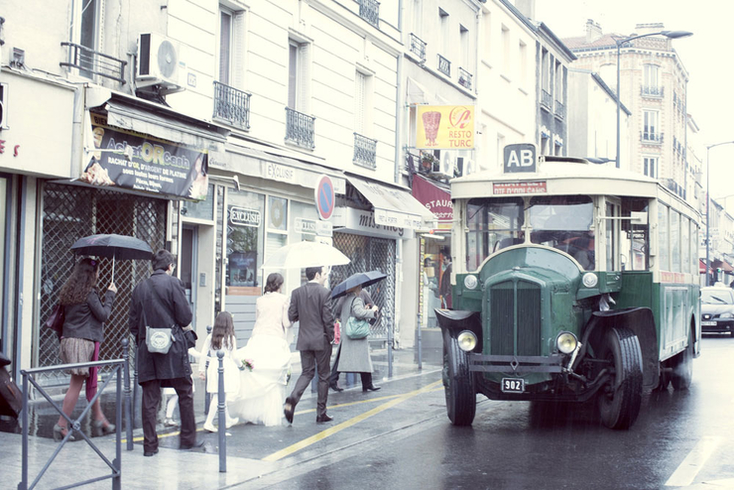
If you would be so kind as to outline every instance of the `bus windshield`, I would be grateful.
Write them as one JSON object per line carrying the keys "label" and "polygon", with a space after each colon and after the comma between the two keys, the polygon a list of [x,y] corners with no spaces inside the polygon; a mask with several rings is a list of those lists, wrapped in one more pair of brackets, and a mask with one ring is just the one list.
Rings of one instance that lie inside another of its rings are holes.
{"label": "bus windshield", "polygon": [[549,246],[564,251],[576,259],[586,271],[595,269],[594,235],[591,229],[593,222],[593,206],[592,199],[587,196],[540,196],[531,198],[529,209],[529,219],[532,230],[530,242]]}
{"label": "bus windshield", "polygon": [[476,270],[486,257],[499,249],[523,242],[524,207],[522,198],[471,199],[467,205],[467,249],[466,264],[467,270]]}

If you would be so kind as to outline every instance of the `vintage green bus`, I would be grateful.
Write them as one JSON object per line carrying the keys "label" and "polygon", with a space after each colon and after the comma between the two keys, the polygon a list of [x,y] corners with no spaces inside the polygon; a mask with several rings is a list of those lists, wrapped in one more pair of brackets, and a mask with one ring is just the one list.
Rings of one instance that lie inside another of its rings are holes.
{"label": "vintage green bus", "polygon": [[504,171],[476,173],[450,181],[454,212],[452,232],[452,309],[435,310],[443,336],[444,358],[443,380],[449,420],[456,425],[470,425],[475,417],[477,392],[493,400],[547,400],[582,402],[596,399],[602,424],[615,429],[627,429],[636,422],[645,390],[666,389],[671,382],[675,390],[686,390],[691,383],[693,358],[700,354],[699,267],[698,262],[699,212],[654,179],[639,174],[598,165],[582,159],[555,157],[535,157],[533,145],[510,145],[505,150]]}

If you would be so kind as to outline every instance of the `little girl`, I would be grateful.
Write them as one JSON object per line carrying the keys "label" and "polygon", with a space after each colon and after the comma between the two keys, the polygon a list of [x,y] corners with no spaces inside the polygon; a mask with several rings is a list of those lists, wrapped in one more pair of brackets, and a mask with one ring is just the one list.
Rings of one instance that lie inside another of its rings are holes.
{"label": "little girl", "polygon": [[[232,355],[237,349],[232,315],[224,310],[217,315],[211,334],[207,336],[199,362],[199,375],[202,380],[206,379],[206,391],[211,395],[211,399],[207,416],[203,428],[211,433],[217,430],[213,424],[214,419],[218,412],[218,390],[219,382],[218,377],[219,359],[216,353],[221,349],[224,353],[223,365],[224,369],[224,388],[228,398],[239,391],[240,376],[238,367]],[[235,418],[230,418],[228,409],[225,407],[226,421],[226,428],[230,427],[240,421]],[[206,368],[207,358],[209,362],[208,368]],[[203,374],[206,369],[206,376]]]}

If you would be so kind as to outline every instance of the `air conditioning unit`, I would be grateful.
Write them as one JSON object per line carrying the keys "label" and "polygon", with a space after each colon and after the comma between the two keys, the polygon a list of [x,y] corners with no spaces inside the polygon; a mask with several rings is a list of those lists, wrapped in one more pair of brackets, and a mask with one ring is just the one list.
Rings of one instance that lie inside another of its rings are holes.
{"label": "air conditioning unit", "polygon": [[446,151],[441,153],[440,173],[450,178],[454,177],[455,156],[449,152]]}
{"label": "air conditioning unit", "polygon": [[153,33],[140,33],[138,40],[136,84],[138,90],[151,91],[163,95],[185,90],[183,79],[186,65],[180,58],[181,48],[177,43],[159,34]]}
{"label": "air conditioning unit", "polygon": [[470,159],[465,159],[464,162],[463,175],[465,176],[477,172],[477,166],[475,161]]}

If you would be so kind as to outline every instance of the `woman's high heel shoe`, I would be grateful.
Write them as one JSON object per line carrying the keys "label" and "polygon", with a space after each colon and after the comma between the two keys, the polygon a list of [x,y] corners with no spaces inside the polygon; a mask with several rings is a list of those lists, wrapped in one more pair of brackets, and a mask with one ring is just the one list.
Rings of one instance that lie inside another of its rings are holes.
{"label": "woman's high heel shoe", "polygon": [[[53,437],[54,441],[59,442],[63,440],[66,436],[68,432],[68,428],[66,426],[62,426],[55,424],[53,428]],[[75,434],[73,434],[69,437],[69,441],[76,441],[80,438]]]}
{"label": "woman's high heel shoe", "polygon": [[97,420],[93,421],[93,426],[95,430],[97,436],[102,436],[110,434],[115,433],[116,429],[115,425],[110,423],[106,420]]}

